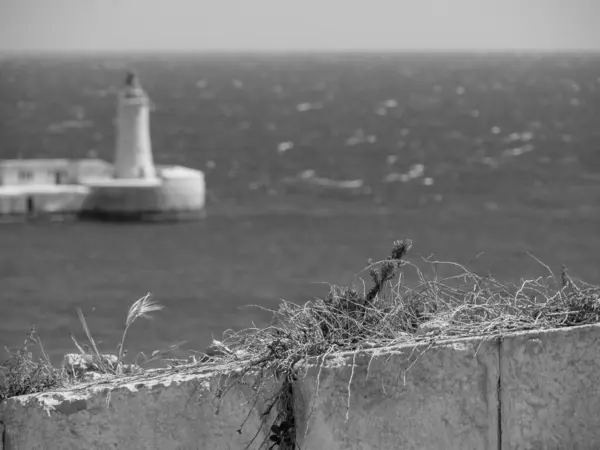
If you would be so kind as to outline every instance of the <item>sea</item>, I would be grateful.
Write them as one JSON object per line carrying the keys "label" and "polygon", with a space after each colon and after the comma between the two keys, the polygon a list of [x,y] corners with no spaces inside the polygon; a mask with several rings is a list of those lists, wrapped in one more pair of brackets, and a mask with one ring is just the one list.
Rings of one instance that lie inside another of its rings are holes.
{"label": "sea", "polygon": [[[183,54],[3,55],[0,59],[0,158],[114,158],[116,93],[129,69],[135,71],[155,104],[151,119],[153,152],[156,163],[179,164],[205,171],[207,186],[207,218],[198,222],[135,224],[26,221],[0,224],[0,348],[19,346],[33,325],[50,357],[56,362],[75,349],[69,334],[86,341],[76,310],[80,307],[101,351],[114,352],[124,327],[128,309],[134,301],[148,293],[165,308],[133,324],[127,335],[128,356],[148,354],[179,341],[182,351],[203,350],[213,337],[220,340],[224,331],[264,325],[281,300],[299,303],[326,296],[330,284],[368,286],[367,259],[384,259],[396,239],[411,239],[414,244],[408,259],[432,277],[440,267],[430,261],[455,261],[477,273],[515,284],[525,277],[546,276],[566,265],[571,275],[592,283],[600,283],[600,53],[516,53]],[[415,282],[415,272],[407,270],[404,282]]]}

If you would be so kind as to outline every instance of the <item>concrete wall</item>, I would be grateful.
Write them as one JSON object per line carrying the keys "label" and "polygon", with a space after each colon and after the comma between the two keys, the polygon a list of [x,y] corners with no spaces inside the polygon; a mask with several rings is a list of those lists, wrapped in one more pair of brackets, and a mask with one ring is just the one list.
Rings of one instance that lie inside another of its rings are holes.
{"label": "concrete wall", "polygon": [[264,400],[254,404],[251,387],[242,384],[229,392],[220,404],[219,414],[215,414],[216,401],[213,394],[218,381],[201,374],[140,379],[130,379],[126,382],[107,385],[98,384],[83,390],[73,390],[68,392],[36,395],[10,399],[0,406],[0,423],[5,427],[1,450],[75,450],[154,449],[158,450],[209,449],[241,449],[256,436],[256,444],[250,448],[256,449],[266,438],[266,430],[261,431],[261,415],[266,409]]}
{"label": "concrete wall", "polygon": [[67,190],[56,192],[37,192],[30,195],[34,214],[50,214],[54,213],[61,214],[68,214],[77,213],[81,208],[81,206],[88,195],[88,190],[82,187],[77,187],[80,189]]}
{"label": "concrete wall", "polygon": [[[308,376],[298,382],[297,415],[302,448],[311,449],[449,449],[497,449],[498,405],[497,401],[498,365],[497,343],[488,341],[483,343],[473,340],[464,340],[438,347],[418,346],[404,347],[376,352],[338,355],[321,368],[317,363],[309,369]],[[317,384],[319,369],[321,375]]]}
{"label": "concrete wall", "polygon": [[500,356],[502,421],[502,449],[600,449],[600,325],[595,325],[542,332],[522,333],[506,337],[502,343]]}
{"label": "concrete wall", "polygon": [[154,184],[150,183],[137,185],[120,184],[118,181],[91,186],[91,193],[82,206],[82,216],[95,219],[132,220],[151,220],[191,218],[204,215],[205,197],[205,181],[202,173],[199,172],[187,177],[161,178]]}
{"label": "concrete wall", "polygon": [[14,194],[2,195],[0,192],[0,216],[7,215],[15,215],[13,214],[23,215],[28,213],[28,209],[27,200],[25,196],[18,194]]}
{"label": "concrete wall", "polygon": [[[596,382],[600,361],[600,326],[595,325],[544,332],[521,333],[498,339],[462,339],[440,345],[407,346],[332,355],[324,361],[312,360],[302,367],[299,378],[293,386],[294,410],[297,439],[300,448],[309,450],[364,449],[597,449],[600,436],[600,389]],[[220,415],[214,415],[214,389],[219,380],[209,374],[157,375],[153,378],[115,382],[58,393],[49,393],[10,399],[0,406],[0,426],[4,426],[4,450],[53,449],[243,449],[257,432],[259,436],[249,448],[257,449],[268,435],[260,426],[260,414],[266,410],[264,397],[252,409],[252,389],[247,385],[238,386],[225,398]]]}
{"label": "concrete wall", "polygon": [[81,210],[81,206],[89,193],[88,189],[82,186],[76,186],[46,187],[43,186],[11,190],[7,188],[0,188],[0,216],[16,216],[64,214],[74,214]]}

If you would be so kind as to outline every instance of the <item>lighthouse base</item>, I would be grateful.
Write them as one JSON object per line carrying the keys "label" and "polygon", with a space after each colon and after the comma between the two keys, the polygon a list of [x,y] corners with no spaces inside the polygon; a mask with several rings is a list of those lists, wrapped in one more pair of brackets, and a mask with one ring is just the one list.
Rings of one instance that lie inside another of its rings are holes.
{"label": "lighthouse base", "polygon": [[168,222],[197,221],[206,218],[206,212],[203,208],[202,210],[195,210],[185,211],[181,210],[175,211],[149,211],[129,212],[98,210],[91,210],[81,211],[77,217],[81,220],[86,220],[100,222],[116,222],[131,223],[144,222],[148,223],[155,222]]}
{"label": "lighthouse base", "polygon": [[89,185],[90,191],[82,206],[79,215],[81,219],[108,221],[131,222],[154,222],[196,220],[205,218],[205,185],[204,174],[200,171],[178,166],[172,167],[165,167],[157,166],[157,178],[147,179],[115,179],[103,180]]}

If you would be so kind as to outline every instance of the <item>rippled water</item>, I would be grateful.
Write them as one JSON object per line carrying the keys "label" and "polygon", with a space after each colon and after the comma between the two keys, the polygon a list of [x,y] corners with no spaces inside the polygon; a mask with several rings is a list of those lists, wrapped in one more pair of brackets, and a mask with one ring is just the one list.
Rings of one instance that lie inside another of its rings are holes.
{"label": "rippled water", "polygon": [[600,238],[600,55],[387,55],[240,55],[5,58],[0,60],[0,158],[98,156],[112,161],[113,143],[114,89],[121,84],[126,69],[135,68],[157,107],[151,119],[156,162],[177,163],[206,170],[209,193],[208,219],[201,223],[149,225],[63,224],[40,223],[0,225],[0,344],[13,345],[20,342],[30,324],[35,324],[54,357],[71,348],[69,330],[80,332],[74,308],[82,307],[95,334],[107,349],[115,347],[129,303],[148,292],[167,307],[153,321],[136,324],[130,336],[131,351],[150,351],[183,338],[190,348],[200,348],[227,327],[243,327],[265,315],[244,305],[274,306],[279,298],[300,302],[326,293],[327,287],[319,282],[351,282],[368,257],[383,257],[394,239],[408,237],[414,239],[413,260],[429,255],[469,263],[477,270],[513,280],[543,272],[525,252],[532,252],[557,269],[562,262],[587,281],[598,282]]}

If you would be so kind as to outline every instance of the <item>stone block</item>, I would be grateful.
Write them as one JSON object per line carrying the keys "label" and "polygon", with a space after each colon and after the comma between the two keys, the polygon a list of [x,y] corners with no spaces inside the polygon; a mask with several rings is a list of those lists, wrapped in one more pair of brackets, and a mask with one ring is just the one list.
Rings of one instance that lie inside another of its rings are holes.
{"label": "stone block", "polygon": [[500,353],[502,418],[501,429],[503,450],[552,449],[600,449],[600,385],[597,380],[600,369],[600,325],[578,327],[522,333],[506,336],[503,340]]}
{"label": "stone block", "polygon": [[[5,450],[112,450],[116,449],[149,450],[244,449],[255,438],[249,449],[257,449],[266,438],[268,430],[261,426],[265,401],[254,402],[254,391],[247,385],[241,384],[232,389],[219,403],[215,399],[214,392],[219,378],[200,374],[176,375],[178,374],[146,376],[102,383],[97,383],[70,390],[11,398],[0,404],[0,419],[5,425]],[[219,414],[215,413],[217,404],[220,404]]]}
{"label": "stone block", "polygon": [[324,363],[313,361],[303,377],[294,385],[297,432],[298,440],[303,450],[389,449],[396,448],[405,450],[416,449],[496,450],[498,446],[498,406],[497,390],[499,373],[497,341],[477,339],[463,339],[437,346],[419,345],[341,354],[326,359]]}

